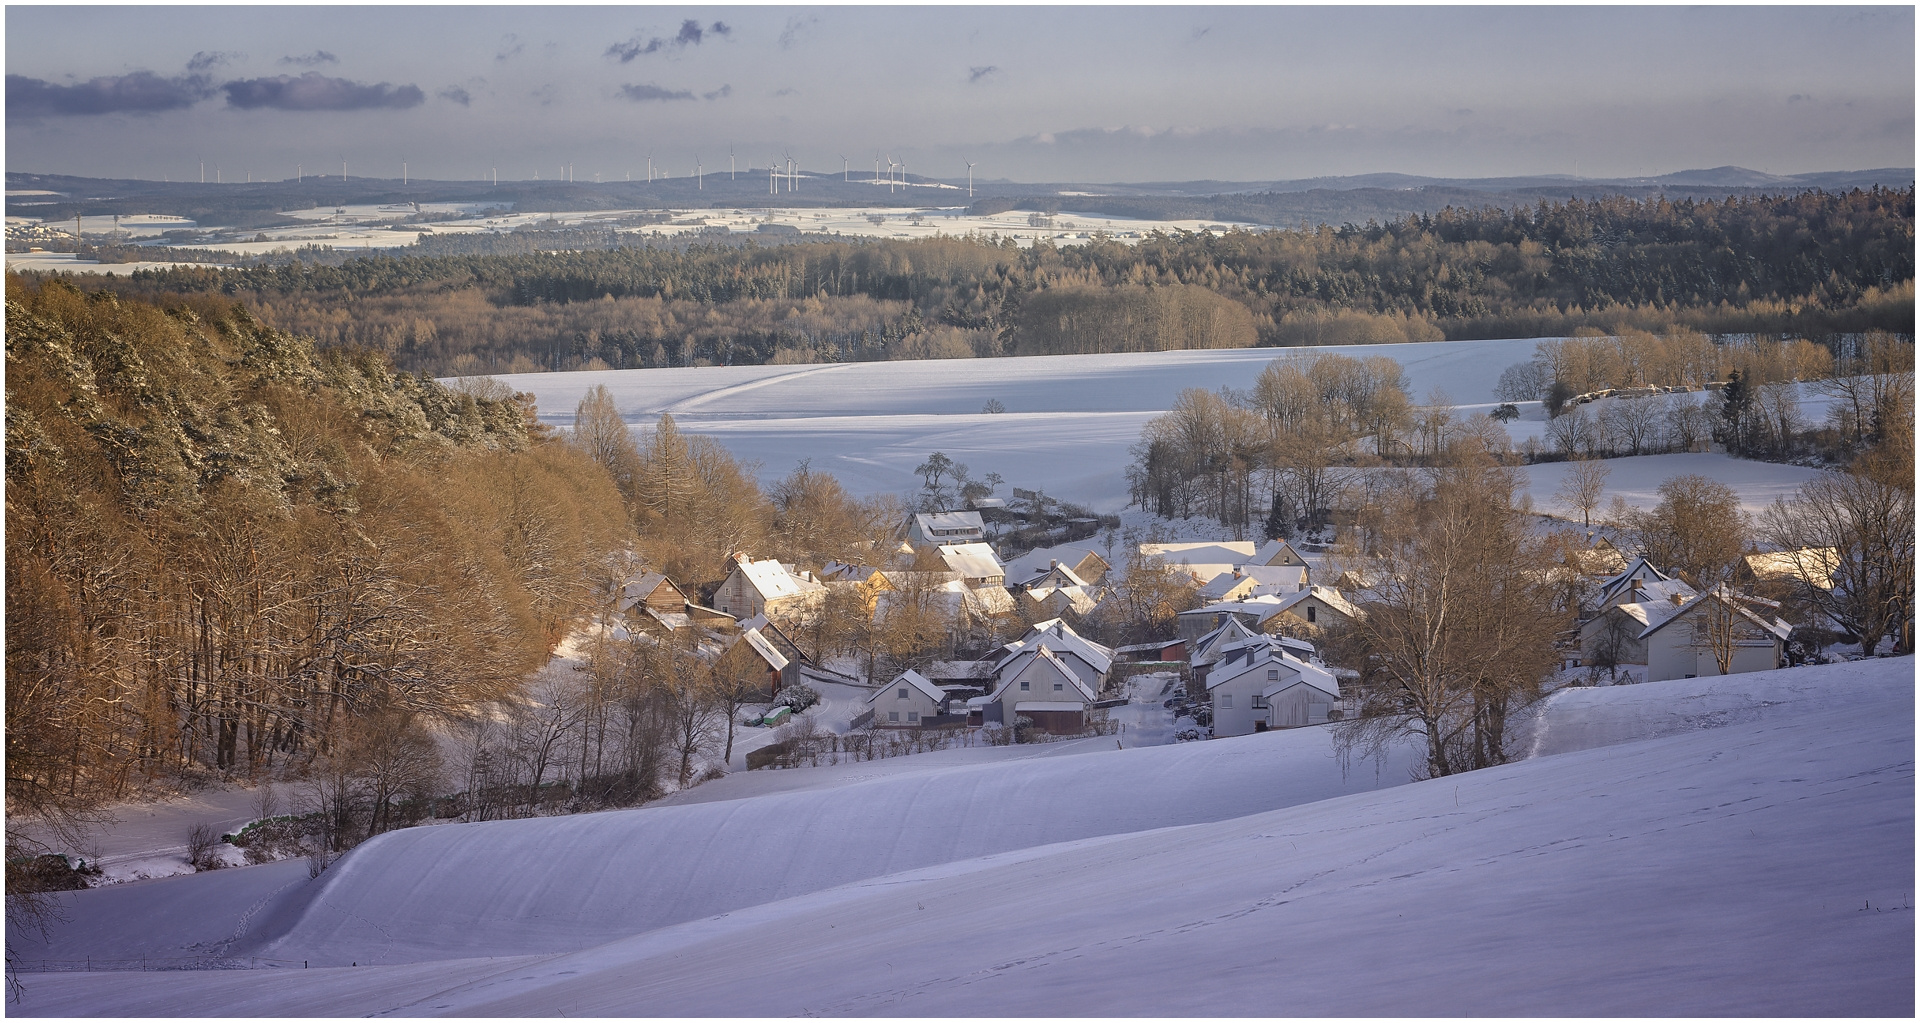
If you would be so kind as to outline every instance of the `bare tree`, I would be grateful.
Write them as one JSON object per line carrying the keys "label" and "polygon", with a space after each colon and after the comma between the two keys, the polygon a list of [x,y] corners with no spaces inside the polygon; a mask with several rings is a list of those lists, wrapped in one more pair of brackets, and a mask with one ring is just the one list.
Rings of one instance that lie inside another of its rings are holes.
{"label": "bare tree", "polygon": [[1893,633],[1899,650],[1911,649],[1911,631],[1904,627],[1914,612],[1915,527],[1913,494],[1857,473],[1828,471],[1807,482],[1796,501],[1778,500],[1761,515],[1761,535],[1791,560],[1804,597],[1830,619],[1860,640],[1864,650],[1871,652],[1883,636]]}
{"label": "bare tree", "polygon": [[1592,511],[1598,507],[1605,492],[1605,486],[1611,471],[1604,461],[1596,459],[1582,459],[1571,463],[1568,471],[1556,493],[1555,498],[1567,506],[1581,510],[1583,527],[1591,527]]}

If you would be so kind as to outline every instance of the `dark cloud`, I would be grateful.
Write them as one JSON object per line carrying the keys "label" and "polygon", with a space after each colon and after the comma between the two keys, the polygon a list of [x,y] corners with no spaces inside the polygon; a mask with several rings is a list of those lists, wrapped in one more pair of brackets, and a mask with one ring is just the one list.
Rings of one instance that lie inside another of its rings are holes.
{"label": "dark cloud", "polygon": [[127,75],[97,77],[75,85],[61,85],[12,73],[6,76],[6,110],[9,117],[30,118],[54,116],[81,116],[123,112],[156,112],[185,108],[213,94],[214,90],[209,79],[202,75],[166,77],[141,70]]}
{"label": "dark cloud", "polygon": [[977,83],[999,73],[997,66],[977,66],[969,68],[969,83]]}
{"label": "dark cloud", "polygon": [[628,84],[621,87],[621,92],[624,98],[636,102],[690,100],[696,98],[690,90],[670,90],[651,84]]}
{"label": "dark cloud", "polygon": [[370,85],[308,72],[296,78],[286,75],[229,82],[222,86],[230,106],[242,109],[272,109],[292,111],[333,111],[410,108],[424,102],[424,93],[415,85],[394,86],[384,82]]}
{"label": "dark cloud", "polygon": [[818,22],[818,17],[810,15],[803,18],[794,17],[789,19],[778,38],[778,44],[783,49],[790,49],[799,42],[802,36]]}
{"label": "dark cloud", "polygon": [[503,37],[499,48],[495,55],[494,59],[499,62],[504,62],[520,54],[524,49],[524,45],[515,34],[510,33]]}
{"label": "dark cloud", "polygon": [[196,52],[186,65],[188,71],[193,74],[201,74],[215,67],[226,64],[235,59],[243,58],[243,54],[218,51],[202,51]]}
{"label": "dark cloud", "polygon": [[449,86],[440,90],[435,94],[440,98],[457,103],[463,107],[471,105],[471,95],[466,89],[456,86]]}
{"label": "dark cloud", "polygon": [[733,91],[730,84],[724,84],[717,90],[702,94],[704,99],[710,101],[730,97]]}
{"label": "dark cloud", "polygon": [[719,37],[729,37],[733,29],[723,22],[715,21],[705,28],[696,20],[689,19],[684,21],[675,37],[671,40],[657,36],[647,37],[645,33],[637,33],[630,40],[609,46],[602,56],[617,58],[621,64],[628,63],[639,57],[667,50],[700,45],[708,34]]}
{"label": "dark cloud", "polygon": [[308,67],[315,67],[325,64],[337,63],[338,59],[334,54],[323,50],[317,50],[310,54],[285,56],[279,59],[278,63],[282,65],[292,65]]}

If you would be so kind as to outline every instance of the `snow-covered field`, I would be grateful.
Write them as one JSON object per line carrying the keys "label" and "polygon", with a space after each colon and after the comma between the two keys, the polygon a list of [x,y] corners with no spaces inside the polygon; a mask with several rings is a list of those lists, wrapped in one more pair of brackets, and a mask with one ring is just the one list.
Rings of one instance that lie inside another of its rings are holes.
{"label": "snow-covered field", "polygon": [[1523,762],[1441,780],[1404,785],[1405,762],[1342,773],[1320,728],[1200,743],[973,763],[848,777],[873,765],[780,772],[786,790],[615,813],[401,831],[364,845],[310,884],[284,864],[74,894],[57,946],[65,954],[137,933],[167,907],[201,923],[156,922],[166,941],[313,963],[314,969],[29,975],[16,1015],[534,1014],[653,1015],[1912,1015],[1914,1009],[1913,659],[1908,658],[1557,693],[1526,729]]}
{"label": "snow-covered field", "polygon": [[[606,385],[629,424],[647,427],[669,412],[683,430],[713,436],[741,460],[758,462],[760,479],[771,483],[806,458],[857,493],[908,493],[920,484],[912,470],[937,450],[967,465],[976,477],[996,471],[1012,486],[1034,489],[1107,513],[1128,505],[1124,471],[1144,423],[1168,410],[1182,389],[1248,388],[1268,362],[1309,353],[1298,349],[1241,349],[1132,354],[788,366],[719,367],[520,374],[501,378],[518,390],[535,394],[544,421],[567,427],[582,396],[595,385]],[[1538,338],[1318,348],[1357,357],[1385,355],[1403,364],[1417,400],[1440,391],[1466,414],[1491,408],[1500,371],[1532,356]],[[1614,489],[1636,506],[1652,507],[1660,479],[1700,471],[1728,481],[1753,510],[1797,489],[1812,472],[1801,467],[1735,460],[1711,453],[1614,459]],[[1544,465],[1529,469],[1537,507],[1550,509],[1563,467]],[[1542,433],[1544,414],[1532,403],[1510,430],[1517,443]],[[988,401],[1000,401],[1005,413],[983,413]],[[1810,415],[1825,415],[1808,394]]]}

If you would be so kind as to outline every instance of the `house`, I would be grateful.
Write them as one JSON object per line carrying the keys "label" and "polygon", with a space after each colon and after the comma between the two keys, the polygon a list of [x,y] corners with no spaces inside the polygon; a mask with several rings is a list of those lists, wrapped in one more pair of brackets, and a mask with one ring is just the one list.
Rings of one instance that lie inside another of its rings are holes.
{"label": "house", "polygon": [[1645,681],[1720,675],[1720,657],[1728,658],[1728,674],[1773,669],[1782,665],[1791,625],[1765,613],[1778,608],[1775,602],[1733,593],[1723,587],[1704,594],[1673,592],[1668,596],[1610,606],[1580,627],[1581,657],[1588,664],[1616,666],[1644,666]]}
{"label": "house", "polygon": [[1082,544],[1064,544],[1051,547],[1036,549],[1006,563],[1006,577],[1009,588],[1038,584],[1055,566],[1067,568],[1083,587],[1099,585],[1111,568],[1108,562],[1090,546]]}
{"label": "house", "polygon": [[1219,737],[1249,734],[1260,730],[1326,723],[1340,695],[1339,685],[1331,671],[1294,656],[1280,642],[1261,637],[1231,647],[1212,667],[1204,684],[1212,703],[1213,734]]}
{"label": "house", "polygon": [[1601,583],[1596,600],[1595,610],[1604,609],[1623,602],[1621,598],[1635,589],[1644,589],[1648,584],[1671,581],[1673,577],[1659,570],[1643,557],[1636,557],[1622,570]]}
{"label": "house", "polygon": [[720,611],[741,618],[764,614],[788,614],[815,606],[825,593],[825,586],[808,573],[774,560],[754,561],[745,555],[735,555],[731,571],[713,598]]}
{"label": "house", "polygon": [[1004,589],[1006,582],[1006,570],[989,544],[981,542],[942,544],[937,547],[937,553],[949,571],[957,573],[968,587],[990,586]]}
{"label": "house", "polygon": [[[1139,544],[1138,551],[1143,558],[1157,558],[1169,566],[1181,569],[1194,577],[1197,583],[1203,585],[1224,573],[1251,566],[1256,568],[1275,567],[1308,568],[1307,563],[1297,550],[1285,541],[1277,539],[1258,545],[1250,541],[1218,541]],[[1310,580],[1310,573],[1301,585]]]}
{"label": "house", "polygon": [[1062,620],[1054,619],[1036,624],[1019,640],[1003,645],[991,669],[996,683],[1004,683],[1011,673],[1018,673],[1035,657],[1040,646],[1048,646],[1054,658],[1069,667],[1085,686],[1089,693],[1097,694],[1104,686],[1114,660],[1114,651],[1110,648],[1083,638]]}
{"label": "house", "polygon": [[[1069,658],[1055,653],[1045,641],[1039,641],[1007,665],[1000,674],[997,687],[981,701],[985,720],[1013,724],[1025,716],[1049,734],[1078,734],[1085,730],[1086,710],[1097,698],[1097,689],[1082,678],[1082,664],[1069,664]],[[970,713],[975,701],[969,701]]]}
{"label": "house", "polygon": [[1304,565],[1265,566],[1250,563],[1234,566],[1229,572],[1220,574],[1202,585],[1199,591],[1202,598],[1211,602],[1238,600],[1248,596],[1299,592],[1307,588],[1311,571]]}
{"label": "house", "polygon": [[686,594],[664,574],[655,572],[629,580],[622,586],[617,600],[616,609],[621,614],[633,613],[636,607],[645,607],[664,613],[683,613],[690,602]]}
{"label": "house", "polygon": [[958,645],[987,630],[992,621],[1015,611],[1014,598],[1003,587],[990,585],[970,588],[958,573],[942,571],[889,570],[873,574],[864,585],[870,588],[875,616],[885,616],[907,608],[922,611],[935,611],[950,620],[952,641]]}
{"label": "house", "polygon": [[1364,616],[1364,611],[1335,589],[1321,586],[1310,586],[1299,591],[1281,596],[1278,608],[1260,622],[1261,631],[1271,633],[1282,632],[1295,635],[1317,636],[1330,626],[1351,624]]}
{"label": "house", "polygon": [[909,668],[870,696],[867,702],[874,712],[874,727],[900,728],[919,727],[925,722],[941,714],[948,694],[925,676]]}
{"label": "house", "polygon": [[1058,617],[1070,612],[1078,616],[1085,616],[1093,611],[1098,602],[1081,586],[1043,586],[1026,588],[1020,591],[1019,600],[1031,614]]}
{"label": "house", "polygon": [[933,513],[918,513],[909,516],[904,525],[905,540],[914,547],[984,542],[986,538],[985,526],[979,511],[948,511]]}
{"label": "house", "polygon": [[781,679],[781,687],[801,682],[802,672],[815,667],[813,660],[777,623],[770,620],[763,614],[739,622],[738,627],[743,630],[754,631],[790,662]]}
{"label": "house", "polygon": [[1204,635],[1188,646],[1194,652],[1189,662],[1195,685],[1203,689],[1214,665],[1228,656],[1235,649],[1246,644],[1263,643],[1277,646],[1299,659],[1318,663],[1317,652],[1313,644],[1303,639],[1283,636],[1270,636],[1255,630],[1236,617],[1229,617],[1220,627]]}
{"label": "house", "polygon": [[742,679],[764,680],[764,687],[753,692],[752,699],[762,702],[772,700],[786,686],[798,681],[800,663],[786,657],[757,629],[748,628],[734,634],[725,649],[712,661],[715,674],[720,678],[735,677]]}

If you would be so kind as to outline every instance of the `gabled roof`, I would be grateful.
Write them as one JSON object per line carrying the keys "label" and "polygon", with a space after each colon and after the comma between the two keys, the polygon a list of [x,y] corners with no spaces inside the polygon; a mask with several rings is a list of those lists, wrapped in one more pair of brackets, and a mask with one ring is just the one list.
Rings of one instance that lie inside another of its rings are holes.
{"label": "gabled roof", "polygon": [[885,686],[875,691],[866,702],[873,703],[883,695],[890,694],[902,684],[909,685],[938,704],[947,698],[947,693],[941,689],[919,672],[909,669],[904,671]]}
{"label": "gabled roof", "polygon": [[[1094,689],[1044,643],[1023,655],[1023,662],[1016,669],[1003,672],[1001,682],[992,695],[997,698],[1008,692],[1023,677],[1049,679],[1056,676],[1070,684],[1090,702],[1098,698]],[[1037,693],[1050,690],[1029,690]]]}
{"label": "gabled roof", "polygon": [[1290,594],[1282,595],[1280,603],[1280,611],[1287,611],[1309,598],[1314,598],[1343,615],[1356,619],[1364,616],[1364,611],[1349,601],[1336,589],[1320,586],[1313,586],[1307,589]]}
{"label": "gabled roof", "polygon": [[936,548],[947,568],[969,579],[1004,579],[1006,572],[989,544],[974,542],[957,544],[942,544]]}
{"label": "gabled roof", "polygon": [[1190,663],[1196,667],[1212,663],[1230,647],[1238,643],[1261,638],[1260,634],[1250,629],[1237,617],[1229,617],[1227,622],[1197,639],[1191,649]]}
{"label": "gabled roof", "polygon": [[1090,558],[1096,560],[1102,573],[1112,567],[1091,545],[1071,543],[1036,549],[1005,562],[1007,579],[1010,585],[1034,582],[1056,561],[1063,567],[1070,567],[1077,571]]}
{"label": "gabled roof", "polygon": [[1610,601],[1616,590],[1628,584],[1633,578],[1641,578],[1643,582],[1664,581],[1671,579],[1670,575],[1661,571],[1642,556],[1634,558],[1624,570],[1608,578],[1601,583],[1602,599]]}
{"label": "gabled roof", "polygon": [[1283,539],[1276,538],[1268,541],[1257,550],[1250,560],[1252,564],[1263,567],[1289,565],[1305,567],[1306,561],[1289,542]]}
{"label": "gabled roof", "polygon": [[1308,569],[1303,566],[1245,564],[1236,566],[1213,577],[1202,586],[1200,592],[1203,597],[1218,599],[1249,581],[1251,585],[1249,592],[1260,593],[1292,592],[1301,589],[1308,579]]}
{"label": "gabled roof", "polygon": [[1777,617],[1770,622],[1744,606],[1741,599],[1723,590],[1716,590],[1704,595],[1695,596],[1678,605],[1670,599],[1617,605],[1616,609],[1644,626],[1636,638],[1644,640],[1672,623],[1690,615],[1694,610],[1711,600],[1729,608],[1756,626],[1783,641],[1790,635],[1792,626]]}
{"label": "gabled roof", "polygon": [[1832,575],[1838,569],[1840,561],[1837,550],[1832,547],[1819,547],[1747,555],[1744,560],[1747,571],[1757,579],[1785,578],[1800,581],[1803,572],[1811,584],[1822,589],[1831,589],[1833,585]]}
{"label": "gabled roof", "polygon": [[984,535],[984,521],[977,511],[948,511],[932,513],[916,513],[909,522],[911,526],[917,528],[920,535],[930,541],[939,541],[943,535],[964,535],[970,533],[977,536]]}
{"label": "gabled roof", "polygon": [[1169,564],[1184,562],[1191,564],[1226,564],[1245,563],[1252,560],[1257,550],[1256,545],[1249,541],[1209,541],[1161,543],[1142,543],[1137,546],[1142,557],[1158,556]]}
{"label": "gabled roof", "polygon": [[746,629],[742,634],[742,638],[775,672],[785,668],[789,662],[788,658],[773,646],[771,642],[756,629]]}
{"label": "gabled roof", "polygon": [[775,600],[825,590],[821,583],[796,575],[788,566],[775,560],[755,561],[742,557],[736,560],[735,569],[760,595],[763,600]]}
{"label": "gabled roof", "polygon": [[[1003,649],[1015,652],[1043,642],[1057,650],[1074,653],[1102,675],[1109,671],[1113,660],[1113,649],[1083,638],[1061,619],[1055,618],[1035,624],[1021,640],[1006,645]],[[1002,657],[1002,664],[1010,658]]]}
{"label": "gabled roof", "polygon": [[685,593],[663,573],[653,572],[628,581],[623,585],[617,604],[617,611],[625,613],[637,604],[643,602],[663,584],[671,588],[685,602]]}
{"label": "gabled roof", "polygon": [[1280,672],[1280,677],[1263,688],[1263,695],[1269,695],[1303,682],[1334,697],[1340,696],[1338,683],[1330,671],[1296,657],[1267,636],[1234,646],[1227,657],[1219,662],[1207,676],[1206,687],[1210,691],[1228,682],[1245,677],[1250,672],[1272,670]]}
{"label": "gabled roof", "polygon": [[1048,586],[1030,587],[1023,591],[1024,597],[1045,608],[1069,609],[1082,616],[1092,612],[1096,606],[1096,602],[1080,585]]}

